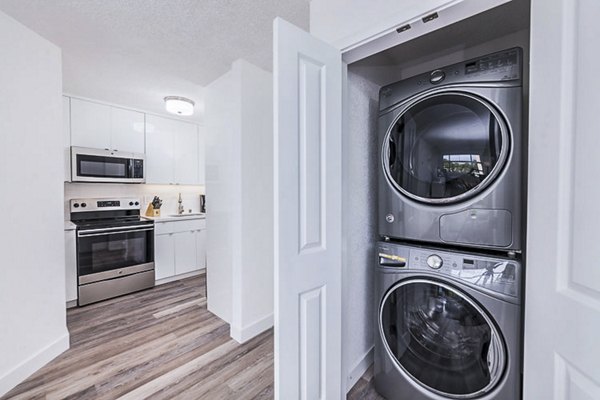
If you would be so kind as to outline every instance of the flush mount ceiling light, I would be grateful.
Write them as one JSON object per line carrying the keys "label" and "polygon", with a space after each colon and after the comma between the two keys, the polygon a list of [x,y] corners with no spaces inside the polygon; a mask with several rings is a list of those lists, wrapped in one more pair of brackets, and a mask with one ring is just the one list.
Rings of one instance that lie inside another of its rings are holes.
{"label": "flush mount ceiling light", "polygon": [[166,111],[170,113],[182,116],[189,116],[193,115],[195,102],[187,98],[176,96],[168,96],[164,98],[165,103]]}

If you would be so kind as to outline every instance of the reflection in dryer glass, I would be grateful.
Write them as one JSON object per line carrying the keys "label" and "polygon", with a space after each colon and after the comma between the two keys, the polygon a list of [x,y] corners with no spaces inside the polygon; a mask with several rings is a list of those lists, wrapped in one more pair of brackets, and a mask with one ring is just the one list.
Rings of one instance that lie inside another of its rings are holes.
{"label": "reflection in dryer glass", "polygon": [[384,336],[390,351],[396,359],[397,363],[416,380],[425,386],[441,393],[461,396],[491,390],[499,378],[503,368],[503,357],[499,356],[502,350],[495,327],[491,326],[476,307],[452,290],[432,283],[422,282],[414,282],[397,287],[387,298],[381,309],[381,323]]}

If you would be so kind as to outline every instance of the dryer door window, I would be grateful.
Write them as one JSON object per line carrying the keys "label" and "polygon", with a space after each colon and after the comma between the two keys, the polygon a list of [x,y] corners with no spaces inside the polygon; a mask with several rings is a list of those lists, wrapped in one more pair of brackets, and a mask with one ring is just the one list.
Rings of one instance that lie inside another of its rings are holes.
{"label": "dryer door window", "polygon": [[429,95],[411,104],[398,117],[392,125],[384,141],[383,156],[383,167],[389,182],[402,194],[414,200],[432,204],[457,202],[473,196],[482,191],[492,183],[506,163],[510,147],[510,139],[507,125],[495,108],[479,97],[466,93],[453,91]]}
{"label": "dryer door window", "polygon": [[428,390],[443,396],[466,398],[478,397],[494,389],[504,372],[506,352],[504,344],[494,324],[484,311],[467,295],[448,285],[426,279],[410,279],[399,283],[388,292],[380,307],[379,323],[380,331],[388,356],[392,358],[401,371]]}

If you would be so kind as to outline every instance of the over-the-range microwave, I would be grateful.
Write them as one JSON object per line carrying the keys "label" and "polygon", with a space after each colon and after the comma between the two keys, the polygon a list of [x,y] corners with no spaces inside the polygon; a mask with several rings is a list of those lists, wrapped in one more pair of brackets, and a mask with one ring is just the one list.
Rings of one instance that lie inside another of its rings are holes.
{"label": "over-the-range microwave", "polygon": [[144,154],[131,153],[114,150],[87,148],[71,146],[71,173],[73,182],[93,182],[116,183],[144,183],[145,179],[144,164],[145,158]]}

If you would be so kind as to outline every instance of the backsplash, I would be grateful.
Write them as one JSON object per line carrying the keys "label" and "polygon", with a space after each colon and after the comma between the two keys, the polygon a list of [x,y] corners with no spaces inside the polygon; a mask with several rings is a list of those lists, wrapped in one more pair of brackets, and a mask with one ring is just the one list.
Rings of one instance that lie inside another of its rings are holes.
{"label": "backsplash", "polygon": [[205,186],[181,185],[161,185],[139,184],[114,184],[92,183],[73,183],[65,182],[65,220],[70,220],[70,212],[69,205],[71,199],[88,198],[100,198],[129,197],[140,198],[142,206],[141,213],[144,214],[147,207],[155,195],[160,197],[163,201],[160,214],[165,215],[176,214],[178,206],[178,194],[181,193],[184,207],[186,214],[190,209],[194,212],[200,212],[200,202],[199,195],[205,193]]}

